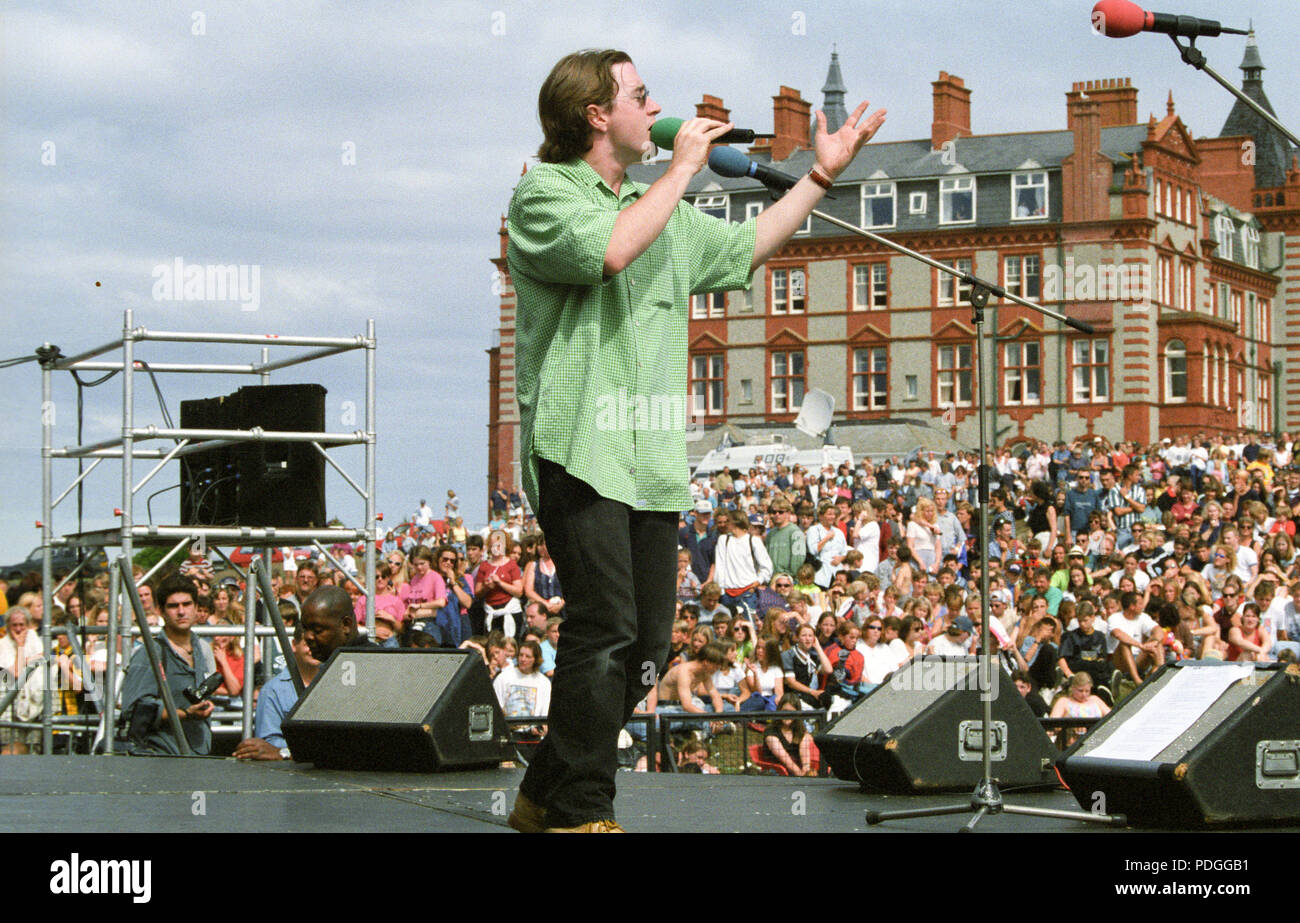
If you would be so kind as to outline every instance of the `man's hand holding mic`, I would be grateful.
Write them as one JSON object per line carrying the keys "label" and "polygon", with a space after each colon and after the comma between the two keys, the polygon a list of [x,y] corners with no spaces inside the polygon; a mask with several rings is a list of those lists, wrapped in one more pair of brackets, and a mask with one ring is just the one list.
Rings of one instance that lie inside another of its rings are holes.
{"label": "man's hand holding mic", "polygon": [[673,141],[673,154],[669,169],[687,171],[686,176],[693,177],[707,164],[710,146],[712,142],[734,128],[734,122],[722,123],[712,119],[696,117],[683,122]]}

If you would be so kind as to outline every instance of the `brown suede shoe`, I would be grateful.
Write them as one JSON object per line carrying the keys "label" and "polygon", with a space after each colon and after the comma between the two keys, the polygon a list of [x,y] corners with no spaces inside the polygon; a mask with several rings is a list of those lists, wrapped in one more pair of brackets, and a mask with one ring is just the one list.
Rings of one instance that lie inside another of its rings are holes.
{"label": "brown suede shoe", "polygon": [[545,828],[545,833],[627,833],[615,820],[599,820],[597,821],[589,822],[573,827],[562,828],[558,827]]}
{"label": "brown suede shoe", "polygon": [[508,825],[517,831],[523,833],[542,833],[545,829],[545,809],[533,802],[521,792],[519,792],[511,812],[507,820]]}

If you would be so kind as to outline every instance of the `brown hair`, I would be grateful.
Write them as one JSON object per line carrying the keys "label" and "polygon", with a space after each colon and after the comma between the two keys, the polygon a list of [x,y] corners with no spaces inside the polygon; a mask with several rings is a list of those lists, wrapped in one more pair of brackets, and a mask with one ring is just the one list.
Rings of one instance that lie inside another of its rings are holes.
{"label": "brown hair", "polygon": [[581,156],[590,148],[592,132],[585,108],[593,104],[605,109],[611,105],[618,91],[618,84],[611,71],[614,65],[632,61],[625,52],[608,49],[581,51],[565,56],[554,67],[541,87],[538,99],[539,116],[545,139],[537,152],[539,160],[546,163],[559,163]]}

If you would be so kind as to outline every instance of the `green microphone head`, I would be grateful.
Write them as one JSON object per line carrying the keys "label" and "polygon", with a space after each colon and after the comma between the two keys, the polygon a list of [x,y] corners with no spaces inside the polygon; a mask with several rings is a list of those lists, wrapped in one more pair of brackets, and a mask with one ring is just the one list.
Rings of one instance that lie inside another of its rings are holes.
{"label": "green microphone head", "polygon": [[683,123],[683,119],[675,118],[662,118],[653,124],[650,131],[650,138],[657,147],[663,150],[672,150],[675,138]]}

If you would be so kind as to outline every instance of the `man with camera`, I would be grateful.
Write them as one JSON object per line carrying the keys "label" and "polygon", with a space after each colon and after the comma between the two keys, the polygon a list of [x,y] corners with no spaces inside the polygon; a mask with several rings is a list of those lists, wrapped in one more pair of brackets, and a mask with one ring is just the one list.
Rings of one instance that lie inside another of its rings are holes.
{"label": "man with camera", "polygon": [[[216,671],[211,645],[191,632],[198,619],[196,604],[198,593],[193,581],[174,575],[159,586],[156,596],[162,603],[163,629],[156,637],[163,672],[187,742],[195,755],[206,755],[211,751],[212,736],[209,718],[215,706],[209,697],[216,687],[206,682]],[[129,742],[136,751],[180,755],[181,750],[173,734],[170,719],[144,646],[140,644],[133,654],[122,687],[122,721],[127,729]]]}

